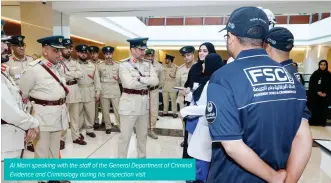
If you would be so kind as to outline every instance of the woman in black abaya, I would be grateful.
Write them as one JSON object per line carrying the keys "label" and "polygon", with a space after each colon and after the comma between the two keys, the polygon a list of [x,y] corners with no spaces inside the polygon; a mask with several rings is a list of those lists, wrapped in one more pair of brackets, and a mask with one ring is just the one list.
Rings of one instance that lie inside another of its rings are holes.
{"label": "woman in black abaya", "polygon": [[331,91],[331,74],[328,70],[328,64],[326,60],[321,60],[319,63],[319,68],[312,75],[309,82],[308,106],[312,115],[309,121],[310,125],[315,126],[325,126],[326,124],[327,117],[327,113]]}

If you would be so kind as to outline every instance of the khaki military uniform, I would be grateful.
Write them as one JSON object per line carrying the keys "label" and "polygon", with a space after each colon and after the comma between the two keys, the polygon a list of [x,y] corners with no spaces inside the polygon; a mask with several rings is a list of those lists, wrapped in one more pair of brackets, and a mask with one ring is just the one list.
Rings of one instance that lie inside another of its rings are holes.
{"label": "khaki military uniform", "polygon": [[120,125],[120,118],[118,113],[118,109],[119,101],[121,95],[119,85],[119,81],[114,78],[115,77],[119,78],[119,64],[114,62],[108,64],[104,62],[98,65],[98,71],[100,76],[101,86],[101,93],[100,98],[102,110],[102,115],[105,122],[106,128],[107,129],[111,129],[112,126],[109,114],[110,107],[110,103],[112,103],[114,113],[116,122],[119,127]]}
{"label": "khaki military uniform", "polygon": [[[184,85],[187,80],[189,71],[191,67],[189,68],[186,67],[186,64],[184,64],[180,66],[177,71],[176,76],[176,87],[184,87]],[[180,109],[184,108],[185,107],[184,102],[184,94],[181,90],[178,95],[177,100],[176,102],[179,103],[180,107]]]}
{"label": "khaki military uniform", "polygon": [[[79,61],[79,63],[83,71],[83,76],[82,78],[78,80],[78,86],[79,86],[82,98],[79,109],[80,117],[80,121],[84,121],[86,132],[90,133],[94,131],[93,126],[96,113],[95,112],[95,102],[96,96],[100,97],[100,88],[101,90],[99,74],[97,70],[97,66],[96,65],[91,63],[92,62],[85,62]],[[80,129],[82,128],[81,126]]]}
{"label": "khaki military uniform", "polygon": [[8,67],[9,65],[8,72],[9,74],[15,82],[17,84],[18,84],[21,77],[23,73],[27,68],[29,63],[33,61],[33,58],[29,56],[25,55],[26,56],[22,59],[21,60],[16,57],[13,55],[12,54],[9,58],[9,61],[6,63],[5,63]]}
{"label": "khaki military uniform", "polygon": [[[70,118],[70,123],[72,139],[75,140],[79,138],[80,133],[80,128],[83,124],[83,121],[79,119],[79,106],[82,99],[79,86],[78,87],[78,82],[77,80],[82,78],[83,76],[83,70],[82,70],[78,61],[72,59],[68,59],[68,60],[63,58],[61,63],[62,65],[61,73],[66,80],[66,85],[69,89],[69,93],[66,98],[67,107],[69,112]],[[62,140],[65,141],[66,137],[67,130],[66,129],[62,135]]]}
{"label": "khaki military uniform", "polygon": [[59,158],[58,154],[60,149],[60,145],[61,131],[68,128],[69,117],[65,101],[66,97],[65,90],[39,63],[44,63],[58,78],[63,83],[65,83],[65,78],[61,77],[59,70],[62,66],[59,64],[55,65],[43,58],[39,60],[34,61],[29,64],[30,68],[23,74],[18,85],[22,89],[23,97],[29,97],[30,101],[35,101],[34,107],[35,111],[35,117],[40,123],[40,135],[36,138],[34,144],[35,152],[35,158]]}
{"label": "khaki military uniform", "polygon": [[[94,123],[100,124],[99,123],[99,107],[101,107],[101,103],[100,101],[96,101],[95,104],[95,114]],[[104,61],[99,59],[97,60],[99,61],[94,62],[96,61],[89,60],[89,62],[96,65],[97,66],[102,63],[104,63]],[[102,121],[103,123],[103,118]]]}
{"label": "khaki military uniform", "polygon": [[153,129],[156,128],[156,124],[158,116],[159,108],[159,88],[162,87],[165,80],[164,74],[164,70],[163,65],[156,61],[153,62],[154,69],[157,75],[159,80],[159,84],[155,86],[150,86],[152,87],[150,92],[151,108],[151,121],[149,125],[149,128]]}
{"label": "khaki military uniform", "polygon": [[[189,68],[186,67],[186,64],[182,64],[178,69],[176,75],[176,86],[179,87],[184,87],[185,83],[187,80],[189,71],[191,67]],[[180,110],[185,107],[184,100],[184,91],[179,91],[178,96],[176,101],[179,105],[180,106]],[[183,133],[185,133],[185,125],[184,121],[182,121],[183,129]]]}
{"label": "khaki military uniform", "polygon": [[174,64],[172,63],[170,67],[167,65],[165,65],[164,70],[164,77],[165,79],[162,92],[163,100],[163,114],[167,114],[168,113],[169,105],[169,95],[171,100],[172,113],[175,114],[177,113],[176,95],[176,91],[172,88],[176,86],[176,75],[177,69],[178,67]]}
{"label": "khaki military uniform", "polygon": [[[158,78],[153,66],[151,65],[150,61],[137,61],[135,64],[132,57],[131,59],[120,64],[119,69],[119,76],[123,86],[123,91],[122,95],[120,99],[119,108],[120,119],[121,127],[120,125],[121,134],[119,138],[118,156],[121,158],[127,158],[128,148],[132,133],[134,127],[135,127],[137,136],[137,143],[138,155],[141,159],[146,157],[146,143],[147,139],[148,127],[149,109],[148,86],[156,86],[159,82]],[[137,72],[140,71],[141,75]],[[137,79],[140,78],[140,81]]]}

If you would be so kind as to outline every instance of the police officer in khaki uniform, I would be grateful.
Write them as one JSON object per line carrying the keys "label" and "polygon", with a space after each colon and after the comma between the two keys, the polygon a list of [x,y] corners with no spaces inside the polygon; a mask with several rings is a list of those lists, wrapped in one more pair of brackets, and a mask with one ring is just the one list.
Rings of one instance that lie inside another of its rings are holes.
{"label": "police officer in khaki uniform", "polygon": [[164,77],[165,79],[162,90],[163,102],[163,113],[160,113],[160,116],[166,116],[168,115],[169,103],[169,95],[171,100],[171,106],[173,119],[178,117],[177,112],[176,96],[177,94],[175,90],[172,88],[176,86],[176,74],[178,67],[174,64],[173,63],[175,57],[170,55],[166,54],[165,62],[166,64],[164,67]]}
{"label": "police officer in khaki uniform", "polygon": [[76,45],[76,49],[78,56],[78,61],[83,71],[83,78],[78,80],[78,85],[80,89],[82,100],[80,104],[80,120],[84,122],[86,131],[86,135],[91,136],[89,137],[95,138],[96,136],[94,132],[93,126],[95,117],[95,101],[99,101],[100,93],[101,88],[100,83],[99,73],[96,65],[92,63],[87,60],[87,55],[88,45]]}
{"label": "police officer in khaki uniform", "polygon": [[12,55],[9,57],[9,61],[6,63],[9,67],[9,73],[16,83],[17,85],[19,81],[19,80],[21,77],[22,73],[26,70],[28,63],[32,62],[33,60],[33,58],[27,55],[25,55],[25,46],[26,46],[24,42],[25,36],[12,36],[10,40],[9,41],[11,44]]}
{"label": "police officer in khaki uniform", "polygon": [[[89,46],[88,48],[88,52],[90,57],[89,63],[90,62],[96,65],[97,66],[105,61],[99,59],[99,47],[95,46]],[[98,129],[100,127],[99,122],[99,108],[101,104],[100,101],[96,101],[95,104],[95,114],[94,125],[94,129]],[[101,126],[105,125],[104,124],[104,121],[102,117],[102,122]]]}
{"label": "police officer in khaki uniform", "polygon": [[[179,87],[184,87],[185,83],[187,80],[189,71],[192,66],[195,62],[194,61],[194,54],[195,48],[192,46],[184,46],[186,47],[182,47],[179,51],[180,53],[184,58],[185,64],[181,65],[178,69],[176,75],[176,86]],[[184,90],[183,90],[179,92],[177,99],[177,103],[179,103],[181,109],[185,107],[184,102],[184,96],[190,91]]]}
{"label": "police officer in khaki uniform", "polygon": [[[73,43],[71,39],[63,39],[63,45],[65,48],[61,50],[62,56],[61,61],[62,67],[61,72],[66,79],[66,84],[70,92],[69,93],[66,99],[67,107],[69,112],[70,118],[71,135],[74,143],[81,145],[86,145],[82,134],[80,134],[80,130],[79,128],[83,125],[83,121],[79,119],[79,104],[82,100],[80,89],[78,85],[78,80],[83,77],[83,71],[81,68],[79,63],[71,57],[71,55],[73,48]],[[65,130],[62,135],[61,145],[61,149],[65,149],[65,145],[67,130]]]}
{"label": "police officer in khaki uniform", "polygon": [[61,69],[61,64],[59,64],[61,53],[60,49],[64,48],[62,44],[63,36],[52,36],[50,37],[46,37],[38,40],[38,42],[42,44],[42,53],[43,57],[39,60],[34,61],[29,64],[30,67],[22,76],[19,83],[24,97],[28,97],[30,101],[34,101],[35,105],[34,106],[36,112],[35,117],[40,121],[40,134],[36,139],[34,143],[35,151],[35,158],[59,158],[61,131],[67,129],[69,118],[67,108],[65,104],[67,95],[69,91],[65,84],[65,78],[62,78],[59,71]]}
{"label": "police officer in khaki uniform", "polygon": [[100,98],[102,110],[103,119],[104,119],[106,127],[106,134],[110,134],[111,132],[112,125],[111,120],[109,114],[110,107],[110,103],[112,104],[116,122],[117,125],[120,126],[120,118],[118,113],[118,109],[119,101],[121,95],[119,85],[119,64],[115,62],[112,60],[114,49],[114,48],[110,46],[106,46],[102,48],[102,51],[105,57],[105,62],[102,63],[98,65],[98,71],[100,76],[101,86],[101,93]]}
{"label": "police officer in khaki uniform", "polygon": [[150,137],[153,139],[158,139],[158,137],[155,133],[154,130],[156,127],[156,123],[158,119],[159,105],[159,90],[162,86],[164,82],[164,70],[163,65],[156,61],[155,60],[155,50],[153,49],[147,49],[145,53],[145,58],[146,60],[150,60],[158,77],[159,80],[159,84],[155,86],[151,86],[150,89],[150,119],[148,135]]}
{"label": "police officer in khaki uniform", "polygon": [[156,86],[159,82],[157,75],[150,61],[144,59],[145,51],[148,38],[136,38],[134,39],[129,39],[130,45],[131,58],[126,61],[123,61],[120,65],[119,72],[119,76],[123,86],[123,91],[119,105],[119,111],[121,124],[120,128],[121,132],[119,139],[118,156],[121,158],[127,158],[128,148],[134,126],[136,130],[138,157],[141,158],[146,158],[146,145],[148,129],[149,109],[149,100],[148,96],[149,90],[149,86]]}
{"label": "police officer in khaki uniform", "polygon": [[[2,137],[1,144],[1,182],[6,183],[10,182],[4,181],[4,166],[3,166],[5,158],[19,158],[23,156],[24,150],[24,141],[28,142],[33,140],[37,136],[39,132],[39,121],[31,115],[24,111],[22,98],[20,90],[13,80],[6,72],[7,65],[3,65],[9,61],[8,50],[7,42],[10,37],[6,36],[3,30],[1,30],[1,96],[1,133]],[[2,28],[6,21],[1,21]],[[19,181],[9,181],[15,183]]]}
{"label": "police officer in khaki uniform", "polygon": [[[189,71],[194,63],[194,54],[195,48],[192,46],[184,46],[179,50],[180,54],[184,57],[185,64],[181,65],[178,69],[176,75],[176,86],[178,87],[182,87],[184,88],[185,83],[187,80]],[[180,90],[178,94],[177,101],[178,104],[179,102],[180,109],[184,108],[185,106],[184,99],[186,94],[190,92],[189,88],[184,90]],[[183,132],[184,136],[188,136],[187,135],[187,131],[186,133],[185,130],[185,123],[186,122],[182,121],[183,127]],[[182,148],[185,145],[183,141],[181,144]],[[187,142],[186,139],[188,138],[184,137],[185,144]],[[187,151],[185,150],[184,150],[185,152]]]}

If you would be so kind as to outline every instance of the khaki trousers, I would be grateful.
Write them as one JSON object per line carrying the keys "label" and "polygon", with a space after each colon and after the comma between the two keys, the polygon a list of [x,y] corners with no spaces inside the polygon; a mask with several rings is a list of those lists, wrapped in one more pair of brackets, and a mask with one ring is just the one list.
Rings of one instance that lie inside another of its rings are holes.
{"label": "khaki trousers", "polygon": [[[67,107],[69,111],[70,121],[70,126],[72,138],[72,140],[75,140],[79,138],[80,136],[80,128],[84,122],[79,119],[79,103],[67,103]],[[64,130],[62,133],[61,140],[66,141],[67,134],[67,130]]]}
{"label": "khaki trousers", "polygon": [[156,128],[156,124],[158,116],[159,108],[159,90],[157,89],[150,91],[150,97],[151,103],[150,107],[151,107],[150,109],[151,121],[148,126],[148,127],[152,129]]}
{"label": "khaki trousers", "polygon": [[[180,101],[182,102],[179,102],[180,110],[184,108],[185,106],[184,102]],[[183,133],[184,136],[185,134],[185,123],[182,119]]]}
{"label": "khaki trousers", "polygon": [[112,105],[115,117],[116,123],[119,127],[120,125],[120,117],[118,113],[118,109],[120,98],[111,98],[113,99],[107,98],[101,98],[102,115],[105,122],[106,128],[107,129],[111,129],[111,120],[109,114],[110,107],[110,103],[112,103]]}
{"label": "khaki trousers", "polygon": [[60,144],[61,135],[61,131],[50,132],[46,131],[41,131],[40,133],[34,141],[34,154],[35,158],[59,158]]}
{"label": "khaki trousers", "polygon": [[80,127],[78,128],[81,130],[84,124],[85,126],[86,132],[90,133],[94,131],[93,124],[94,126],[95,112],[95,101],[90,101],[92,102],[81,102],[79,105],[79,109],[80,119],[82,122]]}
{"label": "khaki trousers", "polygon": [[118,147],[118,157],[121,158],[127,158],[128,151],[128,147],[130,142],[134,126],[136,130],[137,140],[137,145],[138,157],[141,158],[146,158],[146,146],[148,130],[148,122],[149,114],[145,114],[147,115],[140,115],[142,116],[137,115],[133,116],[124,115],[120,115],[121,126],[120,127],[121,133],[119,138]]}
{"label": "khaki trousers", "polygon": [[169,105],[168,106],[169,102],[169,96],[170,94],[171,101],[171,105],[172,113],[175,114],[177,113],[176,95],[176,92],[162,92],[163,98],[163,113],[166,114],[168,113]]}

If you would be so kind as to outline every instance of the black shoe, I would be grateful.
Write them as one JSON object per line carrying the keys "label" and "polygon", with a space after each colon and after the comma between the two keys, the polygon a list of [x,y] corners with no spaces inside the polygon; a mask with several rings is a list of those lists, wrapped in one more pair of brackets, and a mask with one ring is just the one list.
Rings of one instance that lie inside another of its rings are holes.
{"label": "black shoe", "polygon": [[93,132],[89,133],[90,132],[86,132],[86,135],[92,137],[90,138],[95,138],[96,136],[97,135]]}
{"label": "black shoe", "polygon": [[28,150],[32,152],[34,152],[34,148],[33,144],[29,144],[27,147],[27,151]]}
{"label": "black shoe", "polygon": [[94,129],[98,129],[100,127],[99,123],[94,123],[93,127]]}
{"label": "black shoe", "polygon": [[182,147],[184,147],[184,142],[183,142],[179,145]]}
{"label": "black shoe", "polygon": [[173,118],[177,118],[179,116],[177,114],[173,114]]}
{"label": "black shoe", "polygon": [[157,118],[157,122],[159,119],[160,118]]}
{"label": "black shoe", "polygon": [[80,145],[86,145],[87,144],[81,137],[77,139],[72,142]]}
{"label": "black shoe", "polygon": [[107,129],[106,132],[106,134],[111,134],[111,129]]}

